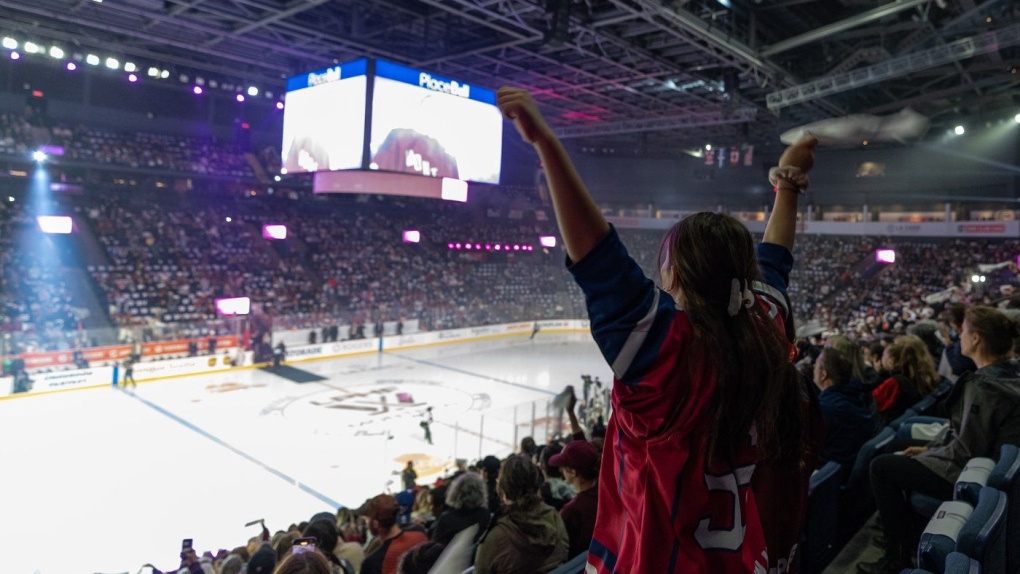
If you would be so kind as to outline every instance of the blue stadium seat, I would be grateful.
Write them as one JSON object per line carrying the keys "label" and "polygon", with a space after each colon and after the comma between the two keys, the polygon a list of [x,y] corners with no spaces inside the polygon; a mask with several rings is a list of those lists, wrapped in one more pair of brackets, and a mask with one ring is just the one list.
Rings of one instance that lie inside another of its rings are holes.
{"label": "blue stadium seat", "polygon": [[[978,562],[959,552],[954,552],[949,554],[946,560],[944,574],[981,574],[981,567]],[[916,569],[904,570],[902,574],[933,574],[930,570]]]}
{"label": "blue stadium seat", "polygon": [[811,476],[809,486],[806,521],[804,529],[805,535],[801,555],[802,563],[800,571],[810,574],[822,572],[838,552],[840,548],[838,544],[838,521],[840,502],[840,490],[842,466],[835,462],[830,461]]}
{"label": "blue stadium seat", "polygon": [[987,485],[989,477],[996,465],[992,459],[980,457],[970,459],[957,480],[955,486],[954,499],[966,502],[974,506],[977,505],[980,491]]}
{"label": "blue stadium seat", "polygon": [[1007,525],[1007,552],[1008,572],[1020,572],[1020,449],[1015,445],[1002,445],[999,460],[988,477],[988,486],[1005,493],[1009,503]]}
{"label": "blue stadium seat", "polygon": [[944,572],[946,559],[956,548],[960,533],[974,511],[973,507],[963,502],[957,501],[951,501],[942,503],[922,534],[918,548],[918,567],[940,574]]}
{"label": "blue stadium seat", "polygon": [[956,549],[979,562],[983,571],[993,573],[1006,572],[1006,539],[1007,495],[991,487],[985,487],[980,492],[979,501],[970,518],[960,531]]}
{"label": "blue stadium seat", "polygon": [[909,408],[919,415],[925,415],[933,408],[936,402],[936,395],[929,395]]}
{"label": "blue stadium seat", "polygon": [[901,425],[908,419],[918,416],[918,413],[911,409],[907,409],[901,416],[894,420],[890,422],[888,426],[895,430],[900,428]]}
{"label": "blue stadium seat", "polygon": [[933,516],[944,501],[922,494],[912,492],[909,498],[909,502],[912,510],[918,515],[929,519]]}
{"label": "blue stadium seat", "polygon": [[862,486],[867,487],[869,483],[869,477],[870,465],[876,456],[882,452],[895,437],[895,433],[892,427],[886,427],[875,436],[864,444],[859,451],[853,467],[848,478],[844,490],[856,489]]}
{"label": "blue stadium seat", "polygon": [[549,574],[580,574],[584,572],[586,564],[587,564],[588,552],[583,552],[562,565],[551,571]]}

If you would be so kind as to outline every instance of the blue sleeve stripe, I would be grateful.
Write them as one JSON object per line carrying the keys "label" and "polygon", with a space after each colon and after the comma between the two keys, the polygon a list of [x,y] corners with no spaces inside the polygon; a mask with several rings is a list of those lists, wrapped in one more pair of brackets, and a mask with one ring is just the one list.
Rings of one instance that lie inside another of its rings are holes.
{"label": "blue sleeve stripe", "polygon": [[647,313],[635,326],[628,336],[612,364],[612,370],[618,379],[623,380],[627,372],[633,363],[646,339],[658,311],[661,292],[656,288],[653,300]]}

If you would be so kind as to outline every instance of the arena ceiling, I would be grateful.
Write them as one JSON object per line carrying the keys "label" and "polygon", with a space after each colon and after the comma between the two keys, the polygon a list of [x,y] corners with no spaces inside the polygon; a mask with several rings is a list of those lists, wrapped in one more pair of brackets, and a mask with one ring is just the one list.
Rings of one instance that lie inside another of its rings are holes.
{"label": "arena ceiling", "polygon": [[1020,2],[1002,0],[501,0],[0,0],[0,31],[36,41],[55,42],[163,63],[178,72],[206,73],[281,88],[283,77],[364,55],[385,58],[490,87],[511,84],[530,88],[561,134],[598,146],[677,148],[730,138],[734,141],[774,140],[779,130],[813,120],[853,113],[891,113],[908,105],[936,119],[1017,106],[1020,96]]}

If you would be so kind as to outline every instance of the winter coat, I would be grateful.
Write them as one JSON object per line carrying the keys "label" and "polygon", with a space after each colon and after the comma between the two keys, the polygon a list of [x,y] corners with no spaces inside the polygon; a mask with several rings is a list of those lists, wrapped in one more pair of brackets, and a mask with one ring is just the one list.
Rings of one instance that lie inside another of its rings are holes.
{"label": "winter coat", "polygon": [[542,502],[537,502],[526,508],[513,507],[495,520],[478,547],[476,557],[474,574],[545,574],[568,560],[569,537],[564,523],[559,513],[550,506]]}
{"label": "winter coat", "polygon": [[470,509],[449,509],[442,513],[433,525],[430,538],[445,545],[449,545],[455,535],[473,525],[478,524],[478,531],[474,541],[477,542],[485,532],[491,518],[491,513],[485,507]]}
{"label": "winter coat", "polygon": [[915,459],[951,483],[956,481],[969,459],[976,457],[986,457],[997,458],[1002,444],[1020,444],[1020,368],[1011,363],[998,363],[961,376],[954,385],[944,403],[950,423],[943,433],[929,444],[929,449]]}

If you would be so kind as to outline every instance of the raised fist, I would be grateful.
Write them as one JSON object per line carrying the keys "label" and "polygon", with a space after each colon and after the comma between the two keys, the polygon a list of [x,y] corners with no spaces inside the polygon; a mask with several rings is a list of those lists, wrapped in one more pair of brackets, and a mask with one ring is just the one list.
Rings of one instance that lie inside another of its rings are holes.
{"label": "raised fist", "polygon": [[818,140],[814,135],[807,134],[786,149],[779,160],[779,167],[797,167],[806,174],[812,169],[814,162],[813,152],[818,144]]}
{"label": "raised fist", "polygon": [[554,137],[552,131],[540,113],[536,104],[527,90],[509,87],[501,87],[497,92],[497,105],[505,117],[513,122],[525,141],[531,144],[535,144],[542,140]]}

